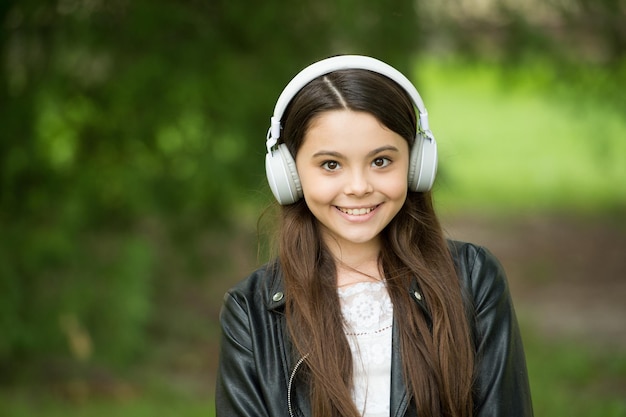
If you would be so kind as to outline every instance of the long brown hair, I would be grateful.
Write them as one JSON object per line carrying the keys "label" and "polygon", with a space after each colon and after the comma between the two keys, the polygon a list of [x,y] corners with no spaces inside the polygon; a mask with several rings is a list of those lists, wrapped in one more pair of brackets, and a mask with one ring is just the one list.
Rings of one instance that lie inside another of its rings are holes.
{"label": "long brown hair", "polygon": [[[394,322],[398,335],[405,383],[422,417],[440,416],[469,417],[472,413],[472,388],[474,357],[469,322],[465,312],[461,288],[440,224],[434,211],[430,192],[409,192],[404,206],[382,233],[383,244],[379,259],[394,308]],[[351,397],[353,379],[351,352],[346,338],[336,285],[337,271],[335,261],[322,240],[318,223],[302,199],[294,204],[282,207],[278,241],[279,257],[285,279],[287,327],[298,356],[306,358],[304,367],[309,381],[311,405],[314,417],[356,417],[360,415]],[[341,70],[320,77],[305,86],[292,100],[285,112],[281,137],[295,157],[311,121],[325,111],[343,109],[368,112],[389,128],[413,144],[417,125],[413,104],[404,90],[391,80],[379,74],[364,70]],[[417,280],[428,306],[433,323],[428,321],[408,291],[412,280]]]}

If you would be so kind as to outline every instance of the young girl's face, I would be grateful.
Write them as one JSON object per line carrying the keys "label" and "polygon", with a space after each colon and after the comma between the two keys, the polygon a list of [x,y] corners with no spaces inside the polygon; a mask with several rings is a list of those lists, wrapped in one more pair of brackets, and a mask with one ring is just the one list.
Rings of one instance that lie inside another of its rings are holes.
{"label": "young girl's face", "polygon": [[405,139],[383,125],[370,113],[345,110],[337,110],[323,113],[312,121],[296,157],[296,165],[307,206],[321,224],[325,239],[332,249],[337,243],[342,250],[370,245],[374,250],[379,248],[379,234],[400,210],[407,198],[409,146]]}

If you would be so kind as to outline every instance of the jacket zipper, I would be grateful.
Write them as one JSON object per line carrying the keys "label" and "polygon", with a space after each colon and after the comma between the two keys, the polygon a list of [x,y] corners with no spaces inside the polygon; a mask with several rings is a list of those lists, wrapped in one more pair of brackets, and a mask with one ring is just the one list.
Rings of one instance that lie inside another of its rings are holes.
{"label": "jacket zipper", "polygon": [[298,369],[301,365],[306,359],[309,355],[310,354],[308,354],[298,360],[293,369],[290,376],[288,386],[288,409],[290,417],[294,417],[291,400],[292,394],[292,384],[295,377],[295,375]]}

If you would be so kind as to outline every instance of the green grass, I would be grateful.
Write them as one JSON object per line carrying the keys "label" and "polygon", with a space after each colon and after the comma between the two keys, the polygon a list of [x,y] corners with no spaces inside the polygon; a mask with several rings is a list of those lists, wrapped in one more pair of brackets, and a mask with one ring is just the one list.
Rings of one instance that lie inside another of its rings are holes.
{"label": "green grass", "polygon": [[209,417],[214,416],[214,403],[210,400],[194,398],[188,396],[167,394],[152,392],[145,392],[138,396],[124,399],[116,398],[85,399],[81,401],[62,399],[45,393],[36,393],[23,389],[18,390],[0,390],[0,415],[8,417]]}
{"label": "green grass", "polygon": [[527,330],[524,338],[535,416],[570,417],[626,417],[626,351],[595,348],[575,340],[546,340]]}
{"label": "green grass", "polygon": [[623,209],[626,205],[626,119],[621,112],[575,92],[575,86],[560,85],[547,90],[544,83],[532,83],[532,70],[504,78],[497,67],[485,64],[463,65],[458,63],[425,59],[416,65],[415,80],[429,113],[430,124],[439,146],[440,168],[435,194],[440,210],[449,211],[494,209],[531,211],[561,209],[584,211]]}

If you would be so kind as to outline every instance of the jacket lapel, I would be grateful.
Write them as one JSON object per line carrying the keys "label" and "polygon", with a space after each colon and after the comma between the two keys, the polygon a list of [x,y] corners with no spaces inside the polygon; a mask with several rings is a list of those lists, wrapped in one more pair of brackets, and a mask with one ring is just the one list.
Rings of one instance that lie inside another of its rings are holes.
{"label": "jacket lapel", "polygon": [[405,415],[410,399],[404,381],[401,359],[401,354],[398,341],[399,337],[397,327],[394,322],[392,333],[393,335],[392,347],[391,378],[390,416],[393,417]]}
{"label": "jacket lapel", "polygon": [[[398,417],[406,415],[408,409],[412,399],[412,395],[408,393],[404,378],[400,348],[398,329],[394,321],[393,331],[391,375],[390,417]],[[413,279],[409,289],[410,296],[418,305],[422,311],[427,322],[428,326],[432,333],[432,317],[423,294],[416,279]]]}

